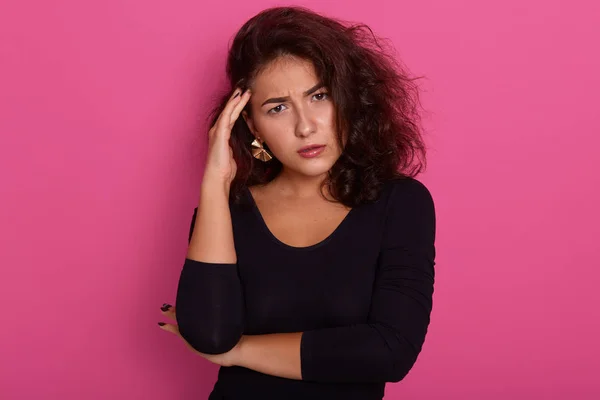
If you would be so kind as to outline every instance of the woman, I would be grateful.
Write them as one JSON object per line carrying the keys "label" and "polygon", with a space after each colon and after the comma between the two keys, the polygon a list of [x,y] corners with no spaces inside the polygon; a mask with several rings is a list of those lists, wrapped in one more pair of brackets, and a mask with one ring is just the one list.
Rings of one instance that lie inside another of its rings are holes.
{"label": "woman", "polygon": [[222,367],[210,399],[382,399],[386,382],[398,382],[410,371],[423,345],[431,313],[434,276],[435,212],[430,192],[413,177],[423,168],[424,148],[417,122],[415,88],[393,59],[386,55],[365,26],[348,27],[302,8],[274,8],[262,12],[247,22],[237,34],[228,55],[227,74],[233,90],[214,111],[199,204],[192,219],[189,247],[177,290],[176,307],[165,304],[161,310],[177,324],[160,322],[162,328],[181,336],[197,353]]}

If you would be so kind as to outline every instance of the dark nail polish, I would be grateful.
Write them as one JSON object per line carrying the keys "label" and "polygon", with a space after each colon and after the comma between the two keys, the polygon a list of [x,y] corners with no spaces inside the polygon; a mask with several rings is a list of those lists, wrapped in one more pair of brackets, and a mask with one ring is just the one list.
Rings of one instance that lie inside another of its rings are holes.
{"label": "dark nail polish", "polygon": [[158,322],[159,327],[160,326],[164,326],[166,324],[163,322]]}
{"label": "dark nail polish", "polygon": [[162,306],[161,309],[163,311],[168,311],[170,309],[171,305],[167,304],[166,304]]}

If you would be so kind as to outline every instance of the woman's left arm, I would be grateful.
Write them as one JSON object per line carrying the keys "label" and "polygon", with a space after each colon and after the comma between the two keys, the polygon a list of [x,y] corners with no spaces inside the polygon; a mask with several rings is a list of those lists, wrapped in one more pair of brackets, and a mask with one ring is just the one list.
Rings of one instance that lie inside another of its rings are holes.
{"label": "woman's left arm", "polygon": [[414,364],[423,345],[429,324],[433,297],[436,222],[434,205],[430,192],[418,181],[410,179],[398,182],[394,187],[388,205],[386,224],[370,312],[367,323],[302,332],[244,336],[240,342],[234,360],[234,364],[267,374],[292,379],[326,382],[397,382],[405,377]]}

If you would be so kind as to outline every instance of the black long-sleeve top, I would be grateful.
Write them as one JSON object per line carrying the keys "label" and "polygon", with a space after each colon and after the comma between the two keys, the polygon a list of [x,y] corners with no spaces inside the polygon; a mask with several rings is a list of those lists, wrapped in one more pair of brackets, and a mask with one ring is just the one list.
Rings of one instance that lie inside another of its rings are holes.
{"label": "black long-sleeve top", "polygon": [[[433,200],[427,188],[415,179],[407,178],[388,181],[377,201],[353,208],[331,235],[318,244],[300,248],[289,246],[278,240],[268,229],[247,188],[241,203],[230,203],[237,264],[214,264],[185,259],[176,297],[177,320],[181,334],[198,351],[210,354],[223,353],[234,347],[242,335],[294,332],[304,332],[301,341],[301,381],[267,375],[241,367],[221,367],[210,399],[321,399],[370,400],[383,398],[385,382],[397,382],[404,378],[415,362],[424,342],[430,319],[434,279],[435,237],[435,213]],[[189,231],[191,237],[197,208]]]}

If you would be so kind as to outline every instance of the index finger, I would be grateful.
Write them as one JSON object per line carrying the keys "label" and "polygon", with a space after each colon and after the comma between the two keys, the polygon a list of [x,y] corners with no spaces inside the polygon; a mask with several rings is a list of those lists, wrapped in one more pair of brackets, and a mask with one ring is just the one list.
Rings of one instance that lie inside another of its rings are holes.
{"label": "index finger", "polygon": [[251,93],[249,89],[244,92],[244,93],[241,97],[240,101],[236,104],[231,113],[230,118],[230,126],[232,126],[239,117],[239,116],[241,112],[248,103],[248,102],[251,97]]}
{"label": "index finger", "polygon": [[220,128],[223,121],[229,121],[229,116],[230,116],[234,106],[240,101],[239,99],[242,94],[242,88],[237,88],[234,93],[230,98],[227,103],[220,115],[215,125]]}

